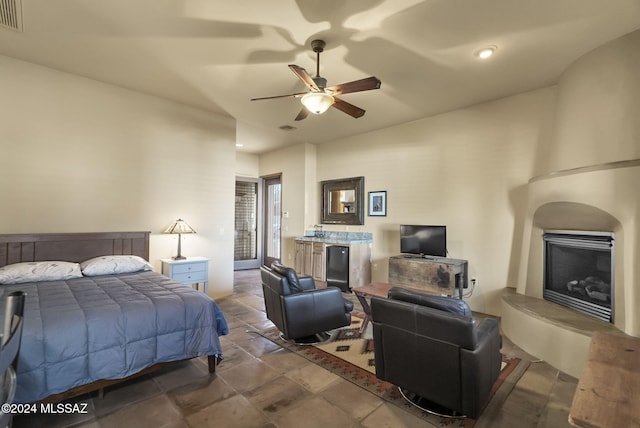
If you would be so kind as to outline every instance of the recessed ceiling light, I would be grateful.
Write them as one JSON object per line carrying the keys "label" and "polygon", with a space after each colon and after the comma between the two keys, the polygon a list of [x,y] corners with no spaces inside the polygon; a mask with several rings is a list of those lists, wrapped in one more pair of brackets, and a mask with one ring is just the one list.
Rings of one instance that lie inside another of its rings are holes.
{"label": "recessed ceiling light", "polygon": [[494,46],[488,46],[476,52],[476,56],[480,58],[481,59],[486,59],[490,57],[494,54],[498,47]]}
{"label": "recessed ceiling light", "polygon": [[244,145],[240,143],[236,143],[235,146],[236,147],[240,148],[244,146]]}

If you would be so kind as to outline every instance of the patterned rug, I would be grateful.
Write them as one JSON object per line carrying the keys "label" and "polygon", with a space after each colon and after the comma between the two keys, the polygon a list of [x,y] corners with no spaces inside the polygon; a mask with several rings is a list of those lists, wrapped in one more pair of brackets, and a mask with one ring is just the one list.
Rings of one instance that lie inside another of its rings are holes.
{"label": "patterned rug", "polygon": [[[280,336],[280,333],[275,326],[260,333],[262,336],[328,370],[419,417],[435,426],[472,428],[482,416],[478,420],[469,418],[456,419],[441,417],[427,413],[410,404],[403,399],[397,387],[379,379],[375,375],[375,368],[371,324],[361,335],[360,330],[362,319],[358,313],[352,314],[352,322],[350,326],[333,331],[330,340],[319,345],[298,345],[284,341]],[[528,363],[517,358],[509,359],[503,356],[502,371],[491,392],[491,397],[483,413],[489,414],[491,409],[502,404],[528,366]]]}

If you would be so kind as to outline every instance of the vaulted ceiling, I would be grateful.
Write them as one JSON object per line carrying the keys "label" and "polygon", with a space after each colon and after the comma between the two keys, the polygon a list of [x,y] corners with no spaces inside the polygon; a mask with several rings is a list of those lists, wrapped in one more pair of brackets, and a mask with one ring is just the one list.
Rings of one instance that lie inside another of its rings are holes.
{"label": "vaulted ceiling", "polygon": [[[640,28],[640,0],[249,0],[12,0],[21,3],[23,30],[16,31],[0,27],[0,54],[150,94],[237,119],[237,139],[245,151],[257,153],[300,142],[320,143],[406,122],[482,102],[554,84],[567,66],[585,53],[613,39]],[[320,116],[310,115],[304,121],[293,121],[302,106],[296,97],[250,102],[251,98],[305,91],[305,86],[286,66],[295,63],[315,75],[316,57],[309,46],[314,39],[324,39],[327,45],[321,57],[320,74],[332,85],[374,75],[383,82],[379,90],[342,95],[343,99],[366,110],[365,115],[357,120],[333,108]],[[480,61],[476,52],[486,46],[498,47],[492,58]],[[281,130],[282,125],[296,128]]]}

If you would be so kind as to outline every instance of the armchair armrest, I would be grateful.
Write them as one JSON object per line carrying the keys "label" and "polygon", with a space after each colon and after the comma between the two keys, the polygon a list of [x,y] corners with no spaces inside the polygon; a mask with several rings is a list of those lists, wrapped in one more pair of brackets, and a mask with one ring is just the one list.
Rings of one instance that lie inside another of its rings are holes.
{"label": "armchair armrest", "polygon": [[[502,345],[502,339],[499,333],[499,323],[496,319],[490,318],[485,318],[478,324],[477,329],[478,341],[480,342],[484,340],[498,340],[497,346],[499,350]],[[485,339],[486,336],[489,339]]]}
{"label": "armchair armrest", "polygon": [[463,391],[465,414],[473,418],[478,415],[484,404],[482,397],[487,397],[500,372],[502,357],[500,352],[501,344],[501,337],[499,333],[499,324],[497,320],[488,318],[481,321],[477,328],[477,346],[474,350],[461,349],[461,369],[463,384]]}
{"label": "armchair armrest", "polygon": [[[482,364],[489,364],[489,362],[484,359],[489,358],[491,361],[490,365],[499,367],[501,360],[500,347],[501,349],[501,337],[499,333],[499,322],[495,319],[490,319],[488,318],[481,321],[476,329],[477,335],[477,340],[475,349],[463,349],[462,351],[471,356]],[[499,362],[493,361],[497,355]]]}
{"label": "armchair armrest", "polygon": [[312,276],[298,276],[298,281],[301,287],[304,291],[315,290],[315,282]]}

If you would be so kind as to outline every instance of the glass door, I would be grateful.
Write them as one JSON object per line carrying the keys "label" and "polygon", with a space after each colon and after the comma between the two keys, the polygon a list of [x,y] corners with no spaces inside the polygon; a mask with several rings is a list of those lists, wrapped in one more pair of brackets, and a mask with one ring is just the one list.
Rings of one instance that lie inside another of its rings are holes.
{"label": "glass door", "polygon": [[239,178],[236,180],[235,199],[235,225],[234,248],[234,270],[249,269],[259,268],[261,261],[261,256],[260,235],[258,232],[258,226],[260,223],[260,214],[259,212],[261,196],[260,189],[260,179]]}
{"label": "glass door", "polygon": [[281,260],[281,176],[277,175],[264,178],[264,245],[264,264],[270,266],[275,259]]}

